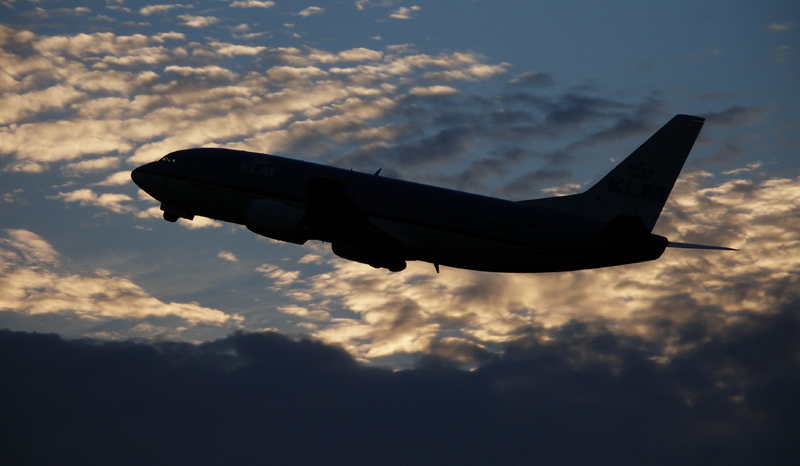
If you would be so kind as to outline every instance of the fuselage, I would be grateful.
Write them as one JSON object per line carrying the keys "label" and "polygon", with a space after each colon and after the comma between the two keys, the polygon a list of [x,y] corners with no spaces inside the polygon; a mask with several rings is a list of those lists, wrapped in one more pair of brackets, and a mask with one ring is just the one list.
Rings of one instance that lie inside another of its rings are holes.
{"label": "fuselage", "polygon": [[[504,272],[550,272],[602,267],[656,259],[663,253],[667,240],[661,236],[649,234],[641,237],[616,237],[603,232],[604,222],[552,209],[348,170],[276,156],[224,149],[209,148],[177,151],[134,170],[132,177],[136,184],[162,203],[162,209],[188,219],[195,215],[244,225],[255,201],[273,201],[301,213],[311,211],[309,192],[313,180],[331,180],[344,188],[349,199],[375,229],[386,234],[392,244],[386,246],[387,251],[401,261],[418,260],[465,269]],[[350,233],[362,226],[349,226],[345,217],[324,228],[306,228],[308,239],[330,242],[341,250],[363,247],[368,254],[382,254],[380,240],[367,245],[362,235]]]}

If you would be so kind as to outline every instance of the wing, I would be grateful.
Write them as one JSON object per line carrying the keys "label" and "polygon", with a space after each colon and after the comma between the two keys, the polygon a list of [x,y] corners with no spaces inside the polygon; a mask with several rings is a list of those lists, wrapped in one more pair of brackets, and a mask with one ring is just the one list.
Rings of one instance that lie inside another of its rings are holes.
{"label": "wing", "polygon": [[317,236],[323,241],[377,251],[394,255],[402,255],[403,245],[389,234],[375,226],[352,198],[339,180],[321,177],[315,177],[310,180],[309,184],[307,209],[308,219]]}
{"label": "wing", "polygon": [[367,217],[349,195],[341,182],[330,178],[315,177],[309,181],[307,210],[308,218],[315,231],[324,241],[335,242],[358,240],[362,241],[372,234],[374,227]]}

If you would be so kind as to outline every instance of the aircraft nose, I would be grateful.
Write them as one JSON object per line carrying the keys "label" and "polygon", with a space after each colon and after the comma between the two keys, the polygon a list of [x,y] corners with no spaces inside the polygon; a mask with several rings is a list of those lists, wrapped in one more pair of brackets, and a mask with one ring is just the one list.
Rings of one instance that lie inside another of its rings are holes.
{"label": "aircraft nose", "polygon": [[133,182],[142,189],[146,191],[157,182],[156,172],[155,172],[150,164],[146,164],[133,170],[130,175]]}
{"label": "aircraft nose", "polygon": [[142,187],[142,183],[143,181],[144,175],[142,172],[142,167],[138,167],[131,172],[131,178],[132,180],[137,186]]}

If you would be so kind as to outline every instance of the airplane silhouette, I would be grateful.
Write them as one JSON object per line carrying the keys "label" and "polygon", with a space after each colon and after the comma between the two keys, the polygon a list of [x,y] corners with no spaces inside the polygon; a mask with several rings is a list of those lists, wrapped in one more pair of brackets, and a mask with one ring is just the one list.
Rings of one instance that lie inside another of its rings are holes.
{"label": "airplane silhouette", "polygon": [[332,251],[339,257],[396,272],[405,269],[407,261],[417,260],[450,267],[495,272],[553,272],[605,267],[659,259],[666,247],[731,250],[724,247],[670,242],[652,231],[704,122],[704,118],[678,114],[591,188],[580,194],[516,202],[405,181],[363,173],[271,155],[217,148],[196,148],[173,152],[134,170],[130,177],[142,189],[161,202],[164,218],[172,223],[181,218],[192,220],[195,215],[240,224],[260,235],[297,244],[316,239],[332,244]]}

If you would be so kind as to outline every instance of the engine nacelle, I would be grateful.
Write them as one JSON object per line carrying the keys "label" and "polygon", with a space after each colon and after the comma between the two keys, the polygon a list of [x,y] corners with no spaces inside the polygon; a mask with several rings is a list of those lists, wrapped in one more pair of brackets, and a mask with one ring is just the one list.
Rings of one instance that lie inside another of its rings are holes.
{"label": "engine nacelle", "polygon": [[332,251],[338,256],[345,259],[370,265],[375,268],[386,268],[393,272],[398,272],[406,269],[406,262],[402,258],[389,254],[384,254],[369,249],[352,246],[339,243],[332,244]]}
{"label": "engine nacelle", "polygon": [[161,203],[160,209],[164,212],[164,219],[172,223],[176,222],[180,218],[184,218],[188,220],[193,220],[194,215],[187,212],[182,209],[167,204]]}
{"label": "engine nacelle", "polygon": [[257,200],[252,203],[247,212],[245,226],[251,231],[260,235],[279,240],[299,244],[303,244],[309,239],[304,224],[305,211],[272,200]]}

